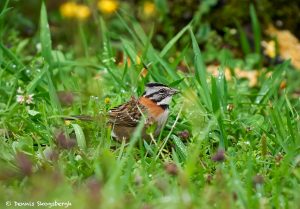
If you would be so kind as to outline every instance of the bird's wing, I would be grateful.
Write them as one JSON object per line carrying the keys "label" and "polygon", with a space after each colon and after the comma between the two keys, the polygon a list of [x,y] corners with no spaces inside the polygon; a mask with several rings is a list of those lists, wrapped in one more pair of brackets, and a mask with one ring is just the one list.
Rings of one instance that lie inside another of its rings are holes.
{"label": "bird's wing", "polygon": [[133,127],[137,126],[139,122],[143,116],[143,113],[145,113],[145,107],[138,102],[133,96],[131,100],[117,107],[113,108],[109,111],[109,122],[115,125],[119,125],[124,126]]}

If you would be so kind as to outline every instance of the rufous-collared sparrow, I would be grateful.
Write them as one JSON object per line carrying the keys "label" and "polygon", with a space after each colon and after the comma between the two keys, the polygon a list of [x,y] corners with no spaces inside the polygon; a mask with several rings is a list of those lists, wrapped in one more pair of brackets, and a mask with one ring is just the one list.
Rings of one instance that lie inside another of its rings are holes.
{"label": "rufous-collared sparrow", "polygon": [[[125,140],[129,140],[131,136],[140,122],[144,116],[145,122],[141,135],[143,139],[150,139],[150,136],[146,133],[149,126],[153,125],[155,128],[154,137],[158,135],[166,122],[169,114],[169,105],[171,101],[173,95],[174,95],[180,92],[176,89],[172,88],[160,83],[153,83],[155,82],[146,84],[145,91],[141,97],[137,98],[133,97],[127,102],[109,110],[108,115],[108,122],[112,128],[112,135],[116,140],[120,141]],[[93,121],[94,119],[89,116],[81,115],[79,116],[68,117],[64,120],[72,120],[77,119],[87,121]]]}
{"label": "rufous-collared sparrow", "polygon": [[154,132],[154,136],[157,136],[166,122],[169,114],[169,105],[171,101],[173,95],[177,94],[179,91],[166,85],[159,83],[148,83],[145,87],[145,91],[142,96],[137,99],[133,97],[127,102],[109,110],[109,122],[112,127],[112,136],[116,138],[118,141],[125,140],[129,140],[133,132],[134,132],[142,117],[145,117],[145,123],[142,132],[142,138],[147,139],[151,137],[146,133],[147,128],[152,125],[156,127]]}

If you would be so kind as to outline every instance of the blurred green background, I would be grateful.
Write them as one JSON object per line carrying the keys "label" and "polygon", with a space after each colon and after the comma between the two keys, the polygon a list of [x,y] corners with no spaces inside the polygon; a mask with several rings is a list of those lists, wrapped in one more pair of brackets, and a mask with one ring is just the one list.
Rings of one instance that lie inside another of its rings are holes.
{"label": "blurred green background", "polygon": [[[105,4],[101,9],[101,1],[72,1],[82,6],[87,6],[88,14],[83,14],[87,11],[77,10],[82,13],[83,17],[76,17],[76,15],[64,14],[68,10],[72,10],[71,6],[63,8],[69,1],[52,0],[46,2],[53,42],[54,46],[68,44],[76,44],[76,37],[74,37],[77,21],[84,21],[84,25],[88,25],[87,30],[91,33],[98,33],[98,36],[92,36],[88,38],[88,44],[94,44],[98,43],[101,36],[95,28],[95,13],[99,12],[103,15],[106,22],[110,27],[112,34],[112,38],[125,33],[125,29],[120,23],[117,18],[116,11],[120,14],[125,14],[131,18],[136,18],[147,32],[152,34],[152,40],[156,47],[163,48],[165,43],[169,40],[187,24],[194,18],[196,33],[199,43],[203,45],[209,41],[221,47],[225,46],[238,49],[239,42],[238,33],[235,32],[238,23],[245,31],[250,40],[253,35],[251,28],[251,23],[248,12],[250,4],[254,4],[263,34],[266,28],[272,25],[279,29],[284,29],[289,31],[299,38],[300,36],[300,21],[299,12],[300,2],[296,0],[277,0],[273,1],[263,0],[256,1],[252,0],[245,0],[241,1],[237,0],[177,0],[169,1],[165,0],[149,1],[111,1],[113,5]],[[10,6],[12,9],[9,13],[6,19],[6,26],[17,29],[16,34],[25,37],[31,37],[37,34],[39,22],[39,12],[42,1],[34,0],[22,1],[10,0]],[[185,43],[183,39],[180,43],[183,47]],[[9,44],[13,40],[4,40]],[[2,6],[5,1],[1,1]],[[5,36],[11,38],[11,36]]]}

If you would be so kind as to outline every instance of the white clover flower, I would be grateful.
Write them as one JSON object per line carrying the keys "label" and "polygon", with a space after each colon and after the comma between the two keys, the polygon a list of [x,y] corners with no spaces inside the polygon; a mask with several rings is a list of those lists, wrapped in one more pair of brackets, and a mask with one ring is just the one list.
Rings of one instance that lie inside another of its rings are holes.
{"label": "white clover flower", "polygon": [[25,97],[22,95],[16,95],[16,100],[19,104],[23,104],[25,101]]}
{"label": "white clover flower", "polygon": [[33,102],[33,98],[34,94],[31,94],[27,96],[26,101],[27,104],[32,104]]}
{"label": "white clover flower", "polygon": [[17,103],[22,104],[26,103],[27,104],[31,104],[35,103],[33,101],[34,94],[32,94],[26,95],[20,86],[17,90],[17,92],[16,99]]}

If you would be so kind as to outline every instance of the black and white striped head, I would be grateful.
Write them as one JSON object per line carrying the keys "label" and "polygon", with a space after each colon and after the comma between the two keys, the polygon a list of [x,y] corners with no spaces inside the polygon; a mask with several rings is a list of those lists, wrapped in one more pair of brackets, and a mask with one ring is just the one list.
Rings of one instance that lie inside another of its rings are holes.
{"label": "black and white striped head", "polygon": [[150,99],[156,103],[164,108],[168,108],[169,104],[171,101],[173,95],[179,93],[179,91],[178,90],[167,86],[163,84],[157,83],[148,83],[147,85],[146,83],[146,88],[144,93],[143,96]]}

